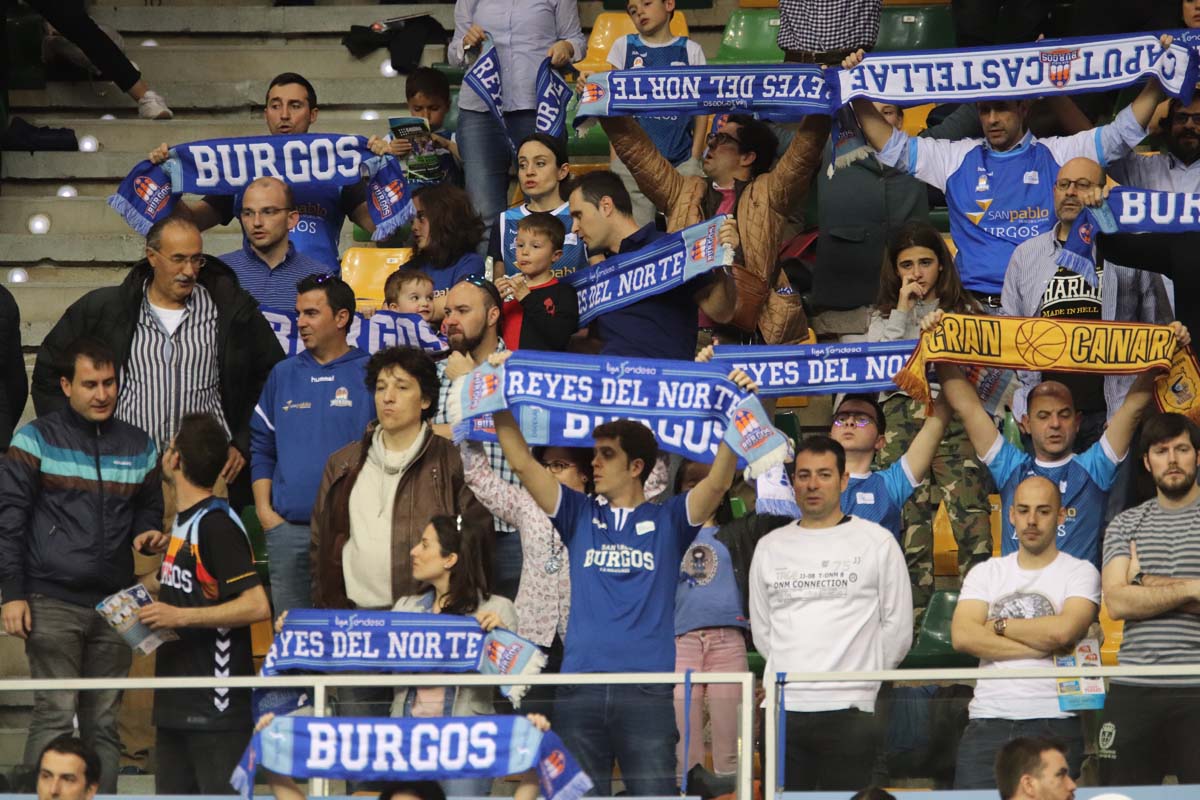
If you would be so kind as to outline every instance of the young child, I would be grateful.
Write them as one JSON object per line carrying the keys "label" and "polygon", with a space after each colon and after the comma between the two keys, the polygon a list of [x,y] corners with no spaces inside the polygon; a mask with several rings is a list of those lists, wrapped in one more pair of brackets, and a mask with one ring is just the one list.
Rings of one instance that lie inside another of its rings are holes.
{"label": "young child", "polygon": [[430,276],[419,270],[402,268],[388,276],[384,287],[385,297],[384,309],[398,313],[419,314],[426,323],[430,320],[433,308],[434,282]]}
{"label": "young child", "polygon": [[[520,274],[516,264],[516,236],[519,220],[534,212],[547,212],[561,221],[567,233],[562,246],[563,253],[552,266],[552,277],[559,278],[577,269],[588,265],[586,249],[571,230],[573,226],[564,186],[570,182],[568,156],[564,141],[541,133],[534,133],[522,140],[518,149],[518,180],[526,201],[503,212],[491,230],[488,253],[495,263],[494,272],[512,277]],[[500,275],[492,274],[493,280]],[[502,261],[502,273],[499,267]]]}
{"label": "young child", "polygon": [[[378,154],[389,153],[405,162],[406,175],[413,186],[432,183],[449,182],[463,189],[465,185],[457,145],[452,134],[443,126],[451,108],[451,92],[448,80],[444,74],[430,67],[419,67],[406,77],[406,98],[409,116],[425,118],[428,122],[432,137],[422,152],[414,152],[412,140],[402,137],[392,137],[389,143],[372,136],[369,146]],[[436,165],[431,163],[436,158]]]}
{"label": "young child", "polygon": [[[638,32],[616,40],[609,51],[607,61],[616,70],[704,65],[707,61],[699,43],[686,37],[672,35],[669,25],[675,9],[675,0],[628,0],[626,9]],[[703,120],[689,120],[683,125],[679,119],[639,115],[640,123],[659,151],[686,175],[701,175],[699,161],[705,146],[706,126]],[[615,155],[610,154],[610,169],[620,176],[632,199],[635,220],[643,226],[654,220],[656,211],[652,203],[641,193],[627,168]]]}
{"label": "young child", "polygon": [[552,265],[561,257],[565,232],[562,222],[554,215],[544,212],[533,212],[519,220],[515,239],[516,261],[520,274],[515,276],[502,276],[495,283],[505,301],[501,321],[503,340],[510,350],[524,349],[566,351],[570,338],[578,328],[578,313],[577,296],[574,288],[557,280],[551,272]]}

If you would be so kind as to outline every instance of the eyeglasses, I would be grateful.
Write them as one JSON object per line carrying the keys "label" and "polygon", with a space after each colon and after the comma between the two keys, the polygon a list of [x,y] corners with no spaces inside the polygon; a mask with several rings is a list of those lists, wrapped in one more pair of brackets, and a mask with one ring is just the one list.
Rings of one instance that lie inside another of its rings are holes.
{"label": "eyeglasses", "polygon": [[565,461],[557,460],[556,461],[542,462],[542,465],[550,472],[556,476],[566,470],[575,466],[573,463]]}
{"label": "eyeglasses", "polygon": [[1200,127],[1200,113],[1189,113],[1177,111],[1171,115],[1171,125],[1185,125],[1191,123]]}
{"label": "eyeglasses", "polygon": [[1063,178],[1056,181],[1055,186],[1060,191],[1069,191],[1073,185],[1077,191],[1086,191],[1097,185],[1087,178],[1082,179],[1072,180]]}
{"label": "eyeglasses", "polygon": [[730,143],[740,147],[741,141],[732,135],[723,131],[709,134],[705,141],[708,148],[714,148],[723,144]]}
{"label": "eyeglasses", "polygon": [[288,207],[269,207],[261,209],[255,209],[243,208],[240,213],[241,220],[252,220],[260,215],[266,219],[273,218],[280,214],[293,210]]}
{"label": "eyeglasses", "polygon": [[851,427],[863,428],[870,424],[875,424],[876,420],[870,416],[865,414],[846,412],[835,414],[832,421],[834,426],[839,427]]}
{"label": "eyeglasses", "polygon": [[206,263],[206,257],[202,255],[187,256],[180,254],[167,256],[158,249],[149,248],[154,252],[165,258],[176,266],[182,266],[189,263],[198,269],[203,268]]}

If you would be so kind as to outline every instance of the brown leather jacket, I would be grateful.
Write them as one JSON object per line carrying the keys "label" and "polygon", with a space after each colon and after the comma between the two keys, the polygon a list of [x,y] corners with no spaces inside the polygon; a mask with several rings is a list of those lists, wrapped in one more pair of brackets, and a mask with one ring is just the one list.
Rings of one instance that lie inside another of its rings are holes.
{"label": "brown leather jacket", "polygon": [[[811,116],[806,118],[773,169],[755,178],[747,184],[737,200],[735,215],[738,224],[745,267],[766,280],[772,289],[758,318],[758,328],[767,344],[798,343],[808,335],[808,321],[798,294],[794,294],[777,258],[786,216],[804,196],[821,161],[822,149],[830,131],[830,119],[823,116]],[[666,215],[668,231],[673,232],[706,219],[703,205],[710,181],[703,177],[682,175],[658,151],[651,140],[632,117],[609,117],[600,120],[618,157],[624,163],[647,198]]]}
{"label": "brown leather jacket", "polygon": [[[419,592],[419,584],[412,577],[409,551],[419,540],[431,517],[441,514],[460,514],[493,535],[492,517],[466,486],[459,451],[451,442],[427,430],[427,440],[420,453],[401,478],[396,491],[392,520],[392,600]],[[342,551],[350,536],[349,505],[351,492],[363,466],[374,429],[358,442],[346,446],[333,453],[326,463],[311,521],[310,565],[313,580],[312,599],[315,608],[349,608],[354,606],[347,596],[343,573]]]}

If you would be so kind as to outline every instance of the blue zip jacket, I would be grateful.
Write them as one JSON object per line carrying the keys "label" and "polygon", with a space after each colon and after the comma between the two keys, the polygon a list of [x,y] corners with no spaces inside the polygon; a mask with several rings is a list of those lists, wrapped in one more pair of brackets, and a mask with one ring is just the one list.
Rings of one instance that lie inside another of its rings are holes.
{"label": "blue zip jacket", "polygon": [[35,592],[81,606],[89,606],[135,582],[132,539],[143,532],[160,530],[163,520],[163,500],[155,445],[143,430],[113,418],[99,424],[85,420],[69,407],[43,416],[24,426],[14,435],[6,457],[0,461],[0,589],[4,602],[23,599]]}
{"label": "blue zip jacket", "polygon": [[354,347],[346,354],[323,366],[306,350],[277,364],[269,375],[251,421],[251,479],[272,479],[271,505],[279,515],[290,522],[308,525],[326,461],[333,452],[361,438],[375,414],[373,393],[365,387],[366,366],[370,355]]}

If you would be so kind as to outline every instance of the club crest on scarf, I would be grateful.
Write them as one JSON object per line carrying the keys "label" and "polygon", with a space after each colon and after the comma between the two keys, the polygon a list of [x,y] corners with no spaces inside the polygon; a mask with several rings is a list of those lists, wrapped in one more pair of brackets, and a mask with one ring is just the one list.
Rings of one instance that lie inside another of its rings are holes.
{"label": "club crest on scarf", "polygon": [[136,194],[144,203],[144,214],[148,217],[157,217],[171,195],[171,185],[169,181],[159,184],[146,174],[134,179],[134,190]]}
{"label": "club crest on scarf", "polygon": [[498,390],[500,384],[496,375],[477,372],[473,372],[470,379],[469,398],[469,409],[476,410],[484,400],[493,396]]}
{"label": "club crest on scarf", "polygon": [[386,219],[392,216],[396,208],[402,206],[407,194],[407,188],[401,181],[393,180],[384,185],[374,186],[372,193],[372,203],[382,218]]}
{"label": "club crest on scarf", "polygon": [[1070,80],[1072,63],[1078,59],[1080,52],[1078,48],[1061,48],[1048,51],[1043,51],[1040,55],[1041,62],[1046,65],[1048,78],[1055,87],[1062,88],[1066,87]]}
{"label": "club crest on scarf", "polygon": [[716,224],[714,223],[709,225],[706,235],[702,238],[698,239],[693,243],[691,251],[691,257],[693,261],[710,263],[716,259],[716,249],[715,245],[718,228]]}
{"label": "club crest on scarf", "polygon": [[600,101],[605,96],[605,89],[598,84],[593,82],[585,83],[580,96],[580,103],[591,103]]}
{"label": "club crest on scarf", "polygon": [[741,437],[742,447],[747,451],[754,450],[768,441],[771,435],[771,430],[764,428],[751,409],[743,408],[736,411],[733,417],[733,421]]}

